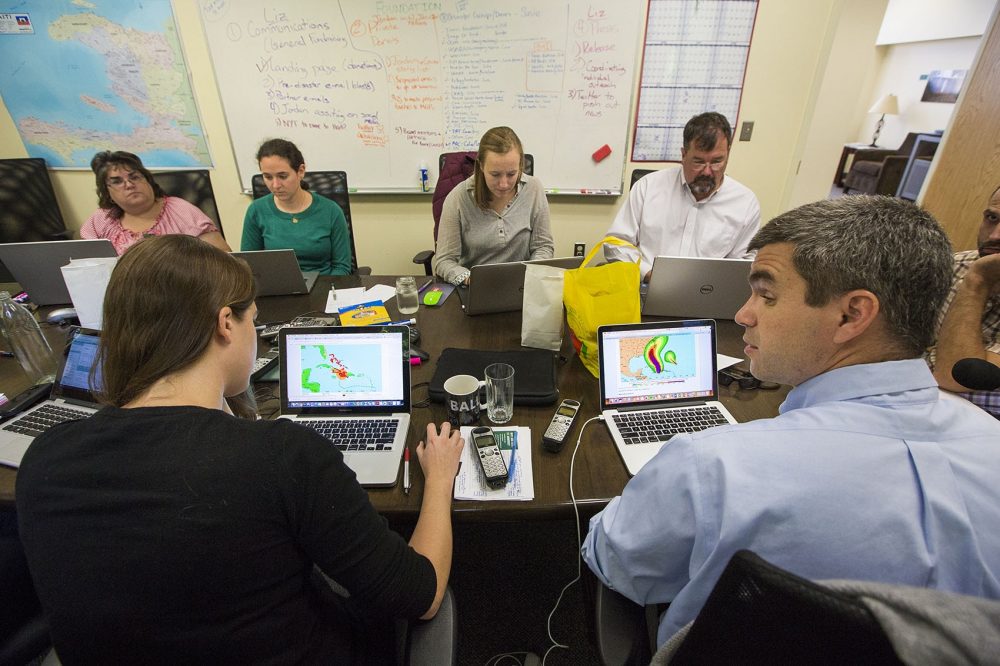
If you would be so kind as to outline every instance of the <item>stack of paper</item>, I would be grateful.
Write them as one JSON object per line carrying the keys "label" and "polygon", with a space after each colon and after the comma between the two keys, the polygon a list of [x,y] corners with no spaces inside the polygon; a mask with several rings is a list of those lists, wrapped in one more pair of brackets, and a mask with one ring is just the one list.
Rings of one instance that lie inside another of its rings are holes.
{"label": "stack of paper", "polygon": [[328,293],[325,309],[325,313],[337,313],[341,308],[373,301],[386,302],[395,296],[395,288],[390,285],[379,284],[366,289],[362,287],[338,289],[331,289]]}
{"label": "stack of paper", "polygon": [[[502,454],[509,470],[512,464],[512,451],[516,457],[513,477],[503,488],[491,489],[487,485],[471,439],[471,427],[467,426],[461,429],[461,433],[466,442],[462,455],[460,469],[455,481],[454,499],[459,500],[505,500],[526,501],[534,499],[533,472],[531,457],[531,436],[529,427],[493,427]],[[512,447],[516,437],[516,450]],[[514,437],[504,435],[510,432]]]}

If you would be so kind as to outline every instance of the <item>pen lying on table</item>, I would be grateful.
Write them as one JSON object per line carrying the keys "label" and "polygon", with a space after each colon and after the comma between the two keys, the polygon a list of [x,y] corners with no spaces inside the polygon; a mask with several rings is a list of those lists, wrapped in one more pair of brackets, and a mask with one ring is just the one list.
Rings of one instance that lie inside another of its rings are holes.
{"label": "pen lying on table", "polygon": [[404,450],[404,469],[403,488],[404,494],[409,494],[411,486],[410,473],[410,450],[408,446]]}

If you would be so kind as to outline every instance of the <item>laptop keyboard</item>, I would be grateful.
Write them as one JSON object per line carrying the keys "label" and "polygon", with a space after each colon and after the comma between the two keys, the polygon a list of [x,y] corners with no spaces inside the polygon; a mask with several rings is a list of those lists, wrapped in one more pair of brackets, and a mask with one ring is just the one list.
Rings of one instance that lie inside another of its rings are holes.
{"label": "laptop keyboard", "polygon": [[9,431],[34,437],[38,436],[53,426],[63,422],[88,418],[94,412],[48,404],[19,418],[4,426],[3,430]]}
{"label": "laptop keyboard", "polygon": [[399,423],[397,419],[383,419],[376,419],[306,420],[301,418],[295,422],[313,429],[329,440],[342,452],[353,451],[390,451]]}
{"label": "laptop keyboard", "polygon": [[613,419],[626,444],[648,443],[666,441],[676,434],[695,432],[716,426],[730,423],[715,406],[703,406],[639,412],[626,412],[613,415]]}

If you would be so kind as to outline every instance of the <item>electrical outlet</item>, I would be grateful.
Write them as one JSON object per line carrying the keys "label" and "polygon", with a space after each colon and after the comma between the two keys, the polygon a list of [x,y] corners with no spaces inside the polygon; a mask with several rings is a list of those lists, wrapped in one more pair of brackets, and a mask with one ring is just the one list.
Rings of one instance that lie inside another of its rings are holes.
{"label": "electrical outlet", "polygon": [[580,257],[585,256],[585,243],[575,243],[574,245],[573,256]]}
{"label": "electrical outlet", "polygon": [[754,123],[753,121],[746,121],[742,123],[741,133],[740,131],[739,141],[750,141],[752,136],[753,131]]}

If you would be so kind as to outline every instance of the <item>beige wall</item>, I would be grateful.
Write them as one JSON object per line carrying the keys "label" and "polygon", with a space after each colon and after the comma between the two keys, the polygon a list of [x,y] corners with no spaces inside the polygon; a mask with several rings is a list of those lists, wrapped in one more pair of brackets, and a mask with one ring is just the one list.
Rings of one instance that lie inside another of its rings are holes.
{"label": "beige wall", "polygon": [[868,99],[881,63],[881,54],[874,44],[888,0],[846,0],[835,7],[835,16],[828,25],[827,38],[829,45],[818,64],[809,122],[803,124],[800,150],[795,161],[787,196],[783,201],[781,211],[828,197],[835,169],[844,145],[857,133],[861,118],[870,106]]}
{"label": "beige wall", "polygon": [[[879,139],[879,146],[895,148],[900,145],[908,132],[928,132],[945,129],[955,108],[955,104],[924,102],[919,101],[928,82],[919,78],[933,70],[970,69],[982,37],[959,38],[899,44],[879,48],[884,53],[876,81],[868,98],[864,111],[885,93],[897,95],[900,115],[888,116]],[[863,124],[852,140],[870,142],[878,116],[874,114],[865,114]]]}
{"label": "beige wall", "polygon": [[[870,90],[864,90],[874,47],[849,48],[850,31],[872,33],[865,43],[872,45],[881,19],[882,0],[873,9],[863,0],[769,0],[760,3],[739,119],[755,121],[753,141],[734,144],[729,174],[749,186],[759,196],[765,221],[788,207],[791,200],[797,203],[826,196],[841,145],[857,132],[857,110],[869,104]],[[250,198],[241,193],[221,105],[195,0],[175,0],[174,6],[202,118],[215,163],[212,178],[227,238],[238,246],[243,215]],[[415,251],[431,247],[430,197],[389,195],[357,195],[351,199],[360,264],[372,265],[376,273],[418,272],[410,260]],[[570,254],[574,241],[586,242],[589,249],[604,233],[621,202],[612,198],[550,197],[557,254]],[[53,182],[68,226],[77,230],[96,204],[90,172],[54,171]],[[5,107],[0,109],[0,156],[15,157],[27,155]],[[626,166],[626,182],[633,166],[646,168],[663,166],[645,163]],[[838,85],[823,88],[829,78]]]}

